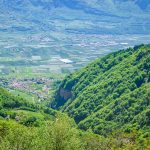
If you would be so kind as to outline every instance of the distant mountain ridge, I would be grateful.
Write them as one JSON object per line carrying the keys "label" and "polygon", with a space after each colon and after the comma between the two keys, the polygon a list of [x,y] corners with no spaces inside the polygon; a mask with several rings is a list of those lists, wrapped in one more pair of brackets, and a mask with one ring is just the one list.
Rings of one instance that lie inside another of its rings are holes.
{"label": "distant mountain ridge", "polygon": [[83,6],[87,6],[92,8],[93,6],[93,9],[95,4],[100,5],[106,4],[113,5],[115,6],[116,4],[123,3],[131,3],[133,5],[139,5],[137,6],[144,10],[148,8],[150,4],[150,1],[148,0],[132,0],[134,1],[126,0],[92,0],[89,2],[85,0],[16,0],[12,1],[8,0],[2,0],[2,2],[0,3],[2,3],[9,6],[21,5],[25,4],[25,5],[30,3],[31,4],[35,6],[42,6],[46,8],[49,8],[53,6],[54,7],[58,7],[65,6],[73,8],[81,8]]}
{"label": "distant mountain ridge", "polygon": [[[26,22],[35,23],[31,21],[35,19],[44,22],[48,24],[49,20],[53,20],[53,18],[57,18],[62,23],[61,19],[70,19],[83,21],[83,18],[86,18],[89,22],[89,25],[91,20],[93,24],[90,28],[89,27],[90,31],[95,30],[94,25],[99,21],[106,22],[111,28],[115,28],[110,23],[117,23],[115,29],[111,31],[107,31],[107,29],[102,29],[103,33],[119,34],[130,33],[138,33],[149,34],[150,30],[149,22],[150,18],[149,14],[150,12],[150,0],[132,0],[134,1],[126,0],[122,0],[124,1],[118,0],[93,0],[89,1],[83,0],[2,0],[0,3],[1,14],[5,14],[1,16],[4,20],[8,17],[10,22],[16,19],[20,22]],[[33,19],[29,21],[30,17]],[[40,25],[36,24],[35,27]],[[78,31],[78,27],[76,30]]]}

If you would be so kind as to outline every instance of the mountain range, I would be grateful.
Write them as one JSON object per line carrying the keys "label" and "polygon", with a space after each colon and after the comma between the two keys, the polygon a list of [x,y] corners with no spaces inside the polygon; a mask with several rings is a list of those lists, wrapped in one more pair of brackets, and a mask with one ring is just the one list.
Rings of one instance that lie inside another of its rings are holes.
{"label": "mountain range", "polygon": [[118,34],[131,33],[140,33],[149,34],[150,24],[149,26],[150,17],[149,12],[150,14],[150,1],[148,0],[93,0],[89,1],[83,0],[0,0],[0,11],[1,13],[0,22],[3,22],[3,25],[1,25],[0,30],[3,31],[11,30],[12,31],[39,31],[37,30],[46,31],[58,31],[67,32],[100,33]]}

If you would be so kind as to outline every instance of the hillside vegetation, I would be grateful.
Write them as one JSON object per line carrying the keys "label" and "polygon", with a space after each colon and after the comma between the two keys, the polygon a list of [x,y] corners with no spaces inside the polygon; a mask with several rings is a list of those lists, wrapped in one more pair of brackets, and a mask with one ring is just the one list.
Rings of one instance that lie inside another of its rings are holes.
{"label": "hillside vegetation", "polygon": [[28,100],[19,96],[15,96],[8,92],[6,89],[0,88],[0,121],[1,119],[10,120],[15,120],[17,123],[22,124],[26,126],[39,126],[44,123],[44,122],[48,120],[52,120],[53,119],[56,112],[57,111],[51,110],[53,109],[48,108],[41,104],[36,104],[34,101]]}
{"label": "hillside vegetation", "polygon": [[66,114],[63,114],[59,112],[57,113],[49,108],[45,108],[37,105],[17,96],[18,97],[14,96],[4,89],[0,89],[0,101],[1,105],[0,110],[0,150],[93,150],[116,149],[130,149],[143,148],[148,149],[148,139],[143,139],[140,144],[136,137],[136,133],[128,134],[124,134],[121,132],[117,132],[106,138],[102,136],[94,134],[90,131],[88,132],[84,132],[78,129],[73,119],[69,118]]}
{"label": "hillside vegetation", "polygon": [[58,110],[53,110],[44,104],[35,102],[28,99],[22,98],[19,95],[15,96],[5,89],[0,88],[0,150],[107,150],[138,150],[140,149],[149,150],[150,140],[150,103],[150,45],[141,45],[126,50],[122,50],[108,55],[95,61],[84,68],[68,76],[61,84],[56,94],[54,99],[51,103],[51,106]]}
{"label": "hillside vegetation", "polygon": [[142,45],[112,53],[102,58],[98,59],[84,68],[68,76],[62,83],[56,93],[55,99],[52,104],[53,108],[62,110],[63,112],[67,112],[69,116],[74,118],[79,127],[84,130],[91,130],[98,134],[106,136],[114,131],[119,130],[127,133],[134,132],[138,132],[139,135],[145,138],[149,138],[150,128],[150,45]]}

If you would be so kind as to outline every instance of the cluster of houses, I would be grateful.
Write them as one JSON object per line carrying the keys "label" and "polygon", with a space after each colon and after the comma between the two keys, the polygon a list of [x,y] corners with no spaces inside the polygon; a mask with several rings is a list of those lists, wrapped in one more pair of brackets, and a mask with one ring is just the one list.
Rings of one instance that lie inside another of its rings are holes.
{"label": "cluster of houses", "polygon": [[0,78],[0,84],[3,86],[8,88],[9,89],[14,90],[18,90],[29,94],[34,96],[41,101],[41,100],[45,100],[49,95],[49,93],[52,89],[52,87],[51,86],[54,81],[54,79],[50,78],[33,78],[29,79],[31,78],[18,79],[12,78],[8,80],[3,78]]}

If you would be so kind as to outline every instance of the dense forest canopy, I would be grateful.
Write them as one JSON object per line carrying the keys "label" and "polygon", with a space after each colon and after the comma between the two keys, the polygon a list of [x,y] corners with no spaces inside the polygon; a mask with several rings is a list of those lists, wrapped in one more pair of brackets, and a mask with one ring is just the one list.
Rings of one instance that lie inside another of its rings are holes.
{"label": "dense forest canopy", "polygon": [[112,53],[106,56],[98,59],[84,68],[68,76],[62,83],[56,93],[55,99],[52,104],[53,107],[61,110],[68,113],[70,117],[73,117],[81,129],[86,130],[90,129],[97,133],[105,136],[115,130],[119,130],[121,129],[127,132],[138,130],[145,137],[149,136],[150,127],[150,45],[142,45]]}

